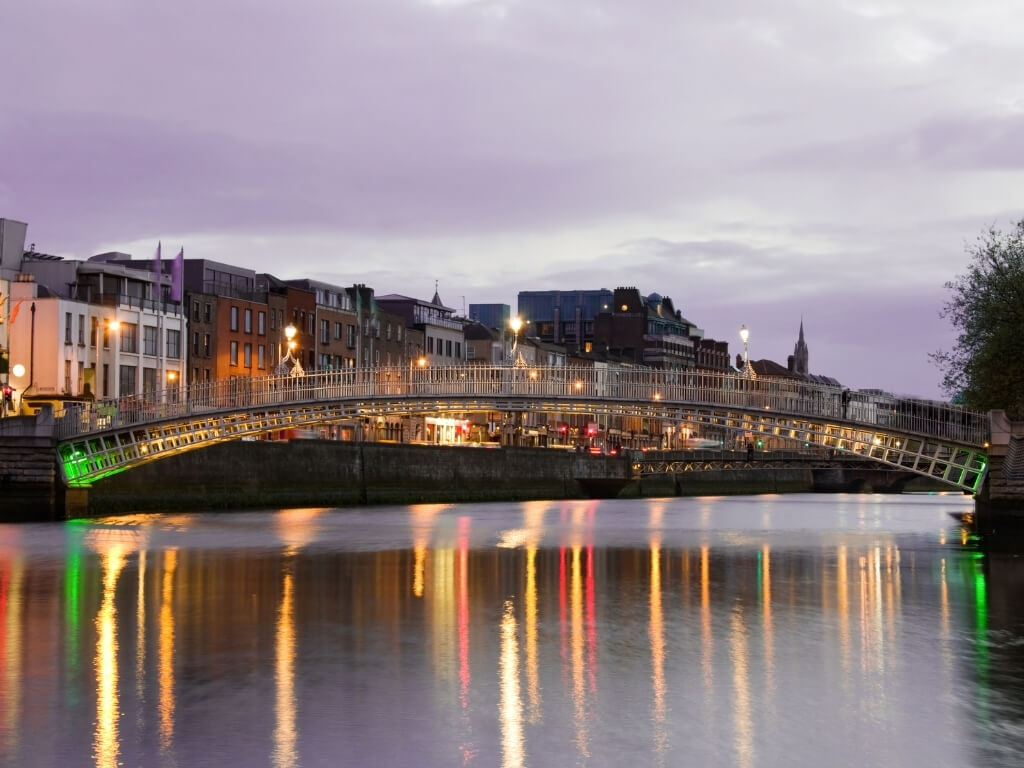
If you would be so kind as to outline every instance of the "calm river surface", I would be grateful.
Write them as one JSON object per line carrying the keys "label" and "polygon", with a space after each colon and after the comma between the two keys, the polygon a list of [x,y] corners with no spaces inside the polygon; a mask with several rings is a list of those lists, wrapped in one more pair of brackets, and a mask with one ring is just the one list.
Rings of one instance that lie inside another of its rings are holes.
{"label": "calm river surface", "polygon": [[0,526],[0,764],[15,766],[822,766],[1020,766],[1024,756],[1024,558],[980,554],[952,515],[973,510],[962,495],[794,495],[689,499],[540,502],[137,516],[56,524]]}

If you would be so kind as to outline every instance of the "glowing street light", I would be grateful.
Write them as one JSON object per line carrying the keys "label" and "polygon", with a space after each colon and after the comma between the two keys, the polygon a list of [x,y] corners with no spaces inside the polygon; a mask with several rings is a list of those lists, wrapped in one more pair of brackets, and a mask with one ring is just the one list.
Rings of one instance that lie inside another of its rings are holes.
{"label": "glowing street light", "polygon": [[523,324],[522,320],[519,316],[515,316],[509,319],[509,328],[513,331],[514,337],[512,350],[513,356],[517,350],[518,342],[518,334],[521,329]]}
{"label": "glowing street light", "polygon": [[748,342],[749,338],[749,329],[743,324],[738,332],[744,346],[744,366],[743,375],[746,377],[753,377],[753,372],[750,368],[749,361],[749,346]]}
{"label": "glowing street light", "polygon": [[526,363],[518,349],[518,335],[524,324],[523,320],[518,316],[514,316],[509,319],[509,328],[513,334],[513,344],[510,352],[506,361],[519,368],[526,367]]}
{"label": "glowing street light", "polygon": [[276,374],[285,374],[293,376],[300,376],[304,374],[300,361],[293,353],[297,346],[295,338],[297,331],[296,327],[290,323],[283,330],[286,339],[285,352],[275,370]]}

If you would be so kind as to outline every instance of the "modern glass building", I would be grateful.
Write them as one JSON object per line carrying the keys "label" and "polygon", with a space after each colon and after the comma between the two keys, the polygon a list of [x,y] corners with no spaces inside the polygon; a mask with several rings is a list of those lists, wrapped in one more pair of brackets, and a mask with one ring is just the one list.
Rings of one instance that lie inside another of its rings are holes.
{"label": "modern glass building", "polygon": [[471,304],[468,305],[468,314],[470,319],[475,320],[487,328],[502,330],[508,328],[510,317],[510,306],[506,304]]}
{"label": "modern glass building", "polygon": [[521,291],[518,295],[518,313],[524,322],[527,334],[543,341],[564,345],[568,348],[582,349],[587,341],[592,341],[594,337],[594,323],[599,313],[610,311],[614,293],[606,288],[593,290],[551,291]]}

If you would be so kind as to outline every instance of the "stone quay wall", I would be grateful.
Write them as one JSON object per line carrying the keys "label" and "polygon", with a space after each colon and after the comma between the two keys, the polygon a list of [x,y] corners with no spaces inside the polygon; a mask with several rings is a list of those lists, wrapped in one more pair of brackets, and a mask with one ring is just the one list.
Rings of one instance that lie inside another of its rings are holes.
{"label": "stone quay wall", "polygon": [[806,467],[761,468],[680,473],[632,480],[630,461],[617,457],[593,456],[555,449],[507,447],[500,449],[303,440],[287,442],[247,441],[230,442],[164,459],[100,480],[88,492],[87,514],[98,515],[140,511],[469,502],[607,497],[647,497],[819,492],[894,492],[919,489],[915,477],[889,470],[838,469],[816,470]]}

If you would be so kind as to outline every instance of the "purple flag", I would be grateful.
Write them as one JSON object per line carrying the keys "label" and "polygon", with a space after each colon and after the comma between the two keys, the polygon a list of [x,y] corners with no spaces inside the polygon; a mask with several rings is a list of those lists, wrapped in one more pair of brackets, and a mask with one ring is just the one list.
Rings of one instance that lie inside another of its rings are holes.
{"label": "purple flag", "polygon": [[155,300],[160,300],[162,296],[161,280],[162,276],[161,251],[161,243],[159,240],[153,264],[153,273],[155,285],[153,290]]}
{"label": "purple flag", "polygon": [[183,292],[183,247],[172,263],[171,272],[171,290],[170,297],[172,301],[181,303]]}

